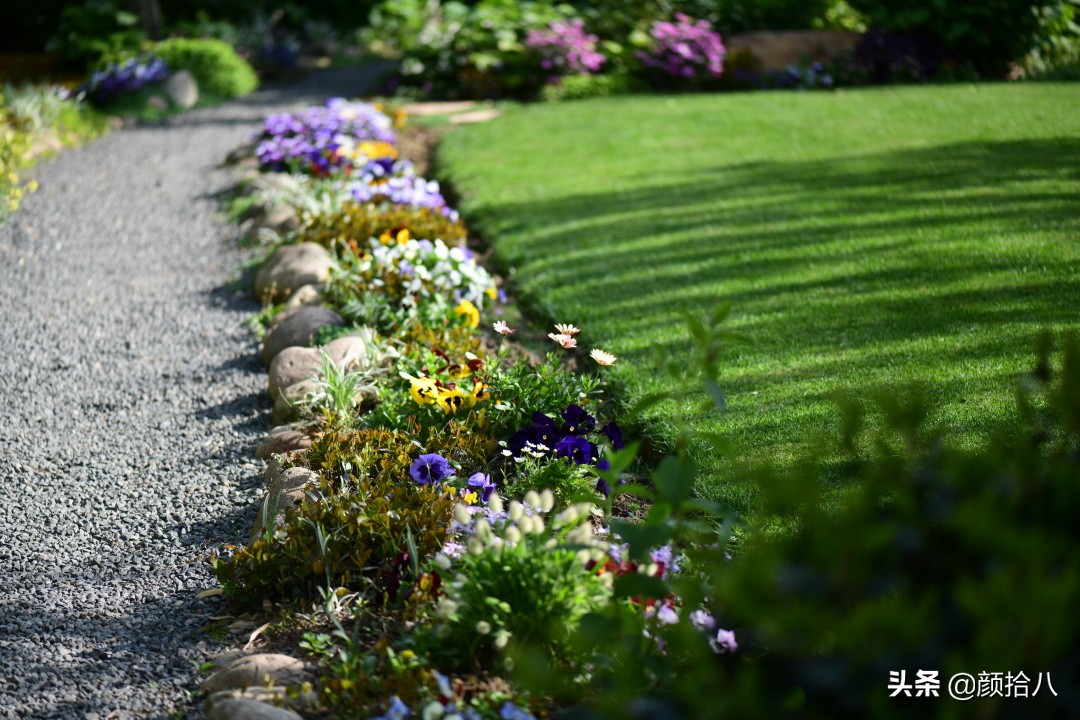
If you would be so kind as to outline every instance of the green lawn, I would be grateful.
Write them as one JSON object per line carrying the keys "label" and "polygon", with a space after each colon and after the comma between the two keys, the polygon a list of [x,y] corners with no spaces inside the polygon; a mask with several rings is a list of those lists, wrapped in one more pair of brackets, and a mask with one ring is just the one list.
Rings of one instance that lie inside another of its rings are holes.
{"label": "green lawn", "polygon": [[[516,268],[517,289],[542,317],[583,326],[584,345],[598,344],[622,357],[613,370],[627,402],[658,388],[653,349],[682,353],[688,345],[679,310],[711,307],[719,299],[734,303],[733,328],[751,335],[754,345],[734,349],[725,357],[723,383],[728,395],[728,415],[708,428],[729,434],[744,457],[786,460],[835,420],[831,392],[924,380],[939,408],[933,419],[961,444],[973,441],[1013,408],[1013,380],[1031,365],[1037,329],[1075,327],[1080,323],[1080,84],[1001,84],[872,89],[821,93],[770,93],[629,97],[515,108],[494,122],[461,128],[446,136],[439,153],[440,167],[459,192],[467,219],[492,242],[504,264]],[[725,462],[708,458],[704,495],[752,508],[755,489]],[[646,426],[662,438],[671,429],[652,421]]]}

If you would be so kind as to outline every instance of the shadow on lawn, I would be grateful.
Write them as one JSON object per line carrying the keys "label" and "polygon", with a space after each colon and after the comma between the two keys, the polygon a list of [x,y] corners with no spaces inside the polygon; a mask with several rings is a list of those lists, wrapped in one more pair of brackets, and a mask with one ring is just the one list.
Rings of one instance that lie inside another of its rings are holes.
{"label": "shadow on lawn", "polygon": [[826,398],[831,387],[929,377],[940,400],[969,389],[971,372],[1007,396],[1016,358],[1027,358],[1029,339],[1039,327],[1076,324],[1080,297],[1080,247],[1062,241],[1080,236],[1080,138],[1004,142],[972,142],[877,154],[798,162],[758,162],[715,168],[667,183],[668,173],[617,179],[633,189],[477,208],[473,219],[491,237],[512,233],[519,238],[506,263],[518,265],[522,298],[542,315],[574,309],[574,322],[596,328],[626,359],[617,376],[634,385],[647,379],[653,352],[678,353],[688,347],[664,329],[681,325],[677,310],[707,308],[720,299],[734,303],[738,328],[756,341],[732,363],[733,422],[751,428],[744,437],[773,442],[798,442],[790,423],[777,422],[788,413],[809,411],[802,429],[832,419]]}
{"label": "shadow on lawn", "polygon": [[[647,329],[670,323],[669,299],[704,301],[719,296],[739,306],[770,301],[781,295],[874,303],[877,315],[892,318],[892,323],[873,323],[881,340],[933,329],[939,322],[968,323],[1000,322],[1020,318],[1048,323],[1074,319],[1069,300],[1080,300],[1080,275],[1063,285],[1036,272],[1019,272],[1012,282],[998,278],[982,287],[965,282],[982,276],[1037,269],[1022,264],[1041,260],[1035,251],[1044,240],[1026,240],[1023,236],[1050,230],[1080,229],[1080,196],[1059,190],[1063,181],[1080,182],[1080,139],[983,144],[972,143],[830,161],[753,163],[708,171],[673,185],[660,182],[638,189],[476,209],[480,223],[496,221],[499,231],[528,230],[520,256],[507,259],[524,265],[526,292],[533,276],[609,314],[627,315]],[[786,307],[785,315],[801,321],[815,307]],[[969,236],[981,232],[985,242]]]}

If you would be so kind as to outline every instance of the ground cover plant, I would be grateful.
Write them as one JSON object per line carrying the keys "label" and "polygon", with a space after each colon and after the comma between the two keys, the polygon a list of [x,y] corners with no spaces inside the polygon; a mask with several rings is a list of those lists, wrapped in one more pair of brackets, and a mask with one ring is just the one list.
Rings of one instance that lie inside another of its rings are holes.
{"label": "ground cover plant", "polygon": [[[628,406],[685,383],[657,367],[654,352],[674,357],[686,349],[681,312],[724,300],[735,306],[728,326],[753,340],[720,356],[727,416],[698,419],[692,427],[729,436],[741,458],[788,466],[819,431],[837,427],[830,406],[833,390],[920,382],[937,407],[928,420],[961,446],[979,442],[1012,405],[1010,380],[1026,368],[1037,329],[1069,327],[1080,298],[1077,197],[1080,126],[1072,109],[1080,98],[1076,86],[1050,84],[909,88],[792,96],[772,94],[601,99],[559,108],[536,106],[451,134],[438,156],[475,228],[496,242],[503,267],[513,267],[518,294],[542,317],[580,319],[589,339],[623,358],[612,370]],[[758,503],[761,490],[732,462],[703,446],[696,455],[702,467],[701,493],[748,512]],[[675,428],[668,403],[638,416],[637,429],[670,448]],[[840,462],[833,467],[834,487],[846,487]]]}

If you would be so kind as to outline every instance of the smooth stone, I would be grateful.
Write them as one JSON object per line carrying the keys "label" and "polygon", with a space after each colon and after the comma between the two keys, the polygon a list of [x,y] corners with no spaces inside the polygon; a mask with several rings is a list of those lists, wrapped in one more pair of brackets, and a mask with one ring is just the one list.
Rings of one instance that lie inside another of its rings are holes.
{"label": "smooth stone", "polygon": [[312,444],[312,438],[305,432],[292,425],[285,425],[272,429],[258,446],[255,452],[256,458],[266,460],[272,456],[297,450],[310,448]]}
{"label": "smooth stone", "polygon": [[198,84],[193,75],[188,70],[181,70],[168,76],[163,85],[163,89],[173,104],[186,110],[192,107],[198,102],[199,96]]}
{"label": "smooth stone", "polygon": [[207,720],[303,720],[302,716],[291,710],[274,706],[257,700],[241,697],[231,697],[216,701],[206,715]]}
{"label": "smooth stone", "polygon": [[283,389],[274,403],[271,420],[274,427],[293,422],[299,418],[301,407],[309,395],[318,390],[320,383],[312,378],[295,383]]}
{"label": "smooth stone", "polygon": [[316,285],[304,285],[293,292],[285,304],[285,311],[309,305],[318,305],[323,302],[324,297]]}
{"label": "smooth stone", "polygon": [[264,516],[272,516],[272,527],[276,529],[284,524],[285,514],[288,509],[298,507],[302,502],[307,491],[318,483],[319,477],[317,473],[302,467],[294,467],[286,470],[276,477],[269,487],[259,514],[252,528],[250,536],[252,541],[261,536],[267,527],[264,521]]}
{"label": "smooth stone", "polygon": [[333,262],[329,252],[320,244],[305,242],[281,247],[264,262],[256,275],[255,284],[256,296],[264,301],[280,300],[288,297],[295,291],[305,285],[319,285],[327,280]]}
{"label": "smooth stone", "polygon": [[304,663],[300,660],[286,655],[270,653],[262,653],[243,657],[231,663],[223,669],[211,675],[203,684],[203,688],[208,694],[227,689],[241,689],[247,687],[265,687],[269,685],[285,686],[299,683],[307,679],[307,672]]}
{"label": "smooth stone", "polygon": [[289,347],[309,347],[317,334],[324,327],[344,324],[344,319],[334,311],[320,306],[305,306],[278,323],[265,337],[261,354],[264,364],[270,365],[279,352]]}
{"label": "smooth stone", "polygon": [[284,388],[307,379],[321,378],[324,353],[338,366],[347,369],[371,364],[370,345],[365,339],[357,335],[348,335],[336,339],[319,348],[295,347],[285,348],[276,355],[270,365],[268,380],[269,393],[273,400],[277,400]]}

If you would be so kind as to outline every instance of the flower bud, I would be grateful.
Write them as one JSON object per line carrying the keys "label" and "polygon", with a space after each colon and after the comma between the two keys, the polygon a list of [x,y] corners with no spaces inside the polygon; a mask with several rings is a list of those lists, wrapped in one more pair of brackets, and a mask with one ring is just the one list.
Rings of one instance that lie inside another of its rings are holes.
{"label": "flower bud", "polygon": [[516,545],[521,542],[522,534],[518,528],[518,527],[511,525],[505,530],[505,539],[509,542]]}
{"label": "flower bud", "polygon": [[469,553],[475,556],[483,555],[484,549],[484,545],[478,538],[474,537],[468,540],[467,544]]}
{"label": "flower bud", "polygon": [[461,525],[468,525],[471,521],[471,514],[464,504],[459,504],[455,507],[454,514],[455,518]]}
{"label": "flower bud", "polygon": [[500,649],[504,648],[507,644],[511,635],[511,633],[505,630],[499,630],[494,637],[494,644],[496,648]]}
{"label": "flower bud", "polygon": [[492,629],[491,625],[487,621],[481,620],[476,623],[475,628],[476,632],[481,635],[486,635],[490,633]]}
{"label": "flower bud", "polygon": [[437,567],[443,570],[449,570],[452,565],[450,558],[446,555],[442,553],[440,553],[435,556],[434,561]]}
{"label": "flower bud", "polygon": [[499,513],[503,511],[504,507],[503,502],[499,494],[493,492],[489,498],[488,505],[494,513]]}
{"label": "flower bud", "polygon": [[555,500],[554,496],[550,489],[544,489],[540,495],[540,507],[546,512],[550,512],[554,506]]}
{"label": "flower bud", "polygon": [[524,500],[525,503],[533,508],[538,508],[541,506],[541,502],[540,497],[534,490],[531,490],[526,493]]}
{"label": "flower bud", "polygon": [[511,521],[517,522],[524,516],[524,509],[520,502],[515,500],[510,503],[508,514]]}

